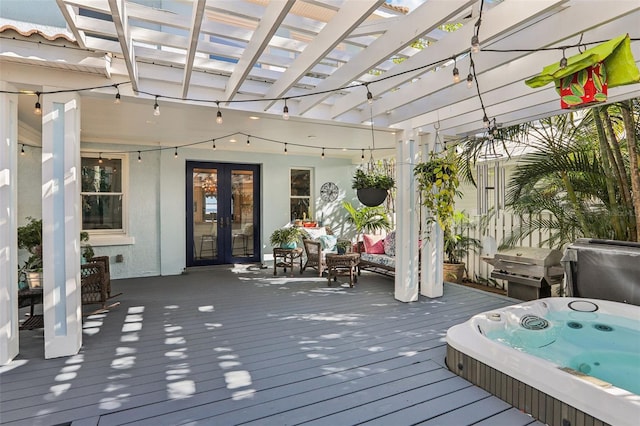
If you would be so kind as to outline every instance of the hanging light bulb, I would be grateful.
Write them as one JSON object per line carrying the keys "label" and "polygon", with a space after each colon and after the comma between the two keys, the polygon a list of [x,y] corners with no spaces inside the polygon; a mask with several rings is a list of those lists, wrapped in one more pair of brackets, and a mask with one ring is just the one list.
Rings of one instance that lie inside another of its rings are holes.
{"label": "hanging light bulb", "polygon": [[216,148],[215,139],[212,139],[212,149],[215,150],[216,150]]}
{"label": "hanging light bulb", "polygon": [[364,149],[362,149],[361,160],[364,160],[365,158],[364,153]]}
{"label": "hanging light bulb", "polygon": [[21,149],[20,155],[24,156],[25,155],[24,144],[22,144]]}
{"label": "hanging light bulb", "polygon": [[176,146],[175,148],[174,154],[174,158],[178,159],[176,158],[178,158],[178,150]]}
{"label": "hanging light bulb", "polygon": [[471,40],[471,52],[474,53],[478,53],[480,50],[480,44],[479,39],[477,35],[474,35]]}
{"label": "hanging light bulb", "polygon": [[472,88],[473,84],[473,77],[472,73],[469,73],[466,79],[467,83],[467,88]]}
{"label": "hanging light bulb", "polygon": [[121,102],[121,96],[120,94],[118,85],[115,85],[117,92],[115,96],[114,104],[120,104]]}
{"label": "hanging light bulb", "polygon": [[158,102],[158,96],[155,96],[154,111],[153,115],[156,116],[160,116],[160,110]]}
{"label": "hanging light bulb", "polygon": [[289,110],[287,104],[287,100],[285,97],[284,101],[283,116],[284,121],[289,119]]}
{"label": "hanging light bulb", "polygon": [[101,164],[103,163],[102,155],[101,151],[99,154],[98,163]]}
{"label": "hanging light bulb", "polygon": [[141,151],[138,151],[138,158],[137,160],[139,163],[142,162],[141,153]]}
{"label": "hanging light bulb", "polygon": [[250,134],[249,136],[248,134],[247,139],[246,145],[249,146],[250,146]]}
{"label": "hanging light bulb", "polygon": [[285,143],[284,146],[284,154],[287,155],[288,153],[287,147],[287,143]]}
{"label": "hanging light bulb", "polygon": [[486,114],[485,114],[483,118],[483,124],[485,128],[488,128],[490,124],[490,122]]}
{"label": "hanging light bulb", "polygon": [[34,107],[34,114],[37,115],[41,115],[42,113],[42,111],[40,101],[40,97],[41,93],[40,92],[36,92],[37,96],[37,100]]}
{"label": "hanging light bulb", "polygon": [[454,61],[454,68],[452,74],[453,72],[453,81],[454,83],[458,83],[460,80],[459,70],[457,67],[457,61],[455,56],[453,57]]}
{"label": "hanging light bulb", "polygon": [[220,111],[219,102],[216,102],[217,108],[218,108],[216,116],[216,122],[217,124],[221,124],[223,123],[222,112]]}
{"label": "hanging light bulb", "polygon": [[322,149],[321,158],[324,159],[325,157],[325,148],[323,147]]}
{"label": "hanging light bulb", "polygon": [[368,84],[367,87],[367,96],[366,94],[368,104],[371,105],[373,102],[373,96],[368,87]]}
{"label": "hanging light bulb", "polygon": [[563,51],[563,55],[561,60],[560,61],[559,65],[561,69],[565,69],[567,67],[568,63],[568,61],[565,55],[565,48],[563,48],[562,51]]}

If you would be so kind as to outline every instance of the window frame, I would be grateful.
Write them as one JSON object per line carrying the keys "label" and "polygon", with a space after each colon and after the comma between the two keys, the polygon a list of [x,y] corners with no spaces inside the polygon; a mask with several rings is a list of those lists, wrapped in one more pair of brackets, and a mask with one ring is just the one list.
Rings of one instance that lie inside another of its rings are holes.
{"label": "window frame", "polygon": [[94,192],[83,192],[80,187],[80,195],[81,201],[84,196],[115,194],[121,195],[122,199],[122,229],[81,229],[89,234],[89,243],[94,246],[123,245],[134,244],[135,240],[129,234],[129,155],[126,153],[111,153],[88,151],[81,151],[81,168],[82,166],[82,159],[87,158],[98,159],[99,157],[120,160],[121,186],[121,192],[110,192],[106,193]]}
{"label": "window frame", "polygon": [[[309,219],[315,216],[314,190],[314,169],[311,167],[297,167],[293,166],[289,168],[288,177],[288,185],[289,195],[288,206],[290,219],[292,214],[291,208],[292,200],[295,199],[308,199],[309,211],[310,216],[306,218]],[[294,170],[309,171],[309,196],[302,196],[292,195],[292,171]],[[301,220],[303,218],[295,218]]]}

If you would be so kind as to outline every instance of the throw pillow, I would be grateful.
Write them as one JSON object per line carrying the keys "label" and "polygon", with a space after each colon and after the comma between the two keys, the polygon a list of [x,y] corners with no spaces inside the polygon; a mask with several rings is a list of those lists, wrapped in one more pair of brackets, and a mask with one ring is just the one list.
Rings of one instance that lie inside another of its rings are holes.
{"label": "throw pillow", "polygon": [[384,240],[382,236],[376,235],[370,235],[364,234],[364,240],[365,252],[371,254],[385,254],[384,247]]}
{"label": "throw pillow", "polygon": [[327,250],[331,251],[334,250],[337,242],[337,237],[333,235],[323,235],[318,238],[318,240],[321,245],[322,250]]}
{"label": "throw pillow", "polygon": [[315,240],[319,239],[322,236],[326,235],[326,230],[323,226],[319,228],[304,228],[304,231],[308,234],[310,239]]}
{"label": "throw pillow", "polygon": [[394,257],[395,256],[396,240],[396,235],[395,231],[391,231],[386,237],[384,241],[384,252],[386,255]]}

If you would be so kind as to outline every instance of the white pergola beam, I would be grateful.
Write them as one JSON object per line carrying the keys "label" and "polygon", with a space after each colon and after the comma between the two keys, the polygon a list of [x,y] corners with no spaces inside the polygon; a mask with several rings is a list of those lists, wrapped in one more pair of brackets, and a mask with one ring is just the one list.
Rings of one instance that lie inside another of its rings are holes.
{"label": "white pergola beam", "polygon": [[[291,67],[286,70],[278,81],[274,84],[264,97],[268,98],[279,98],[289,89],[316,64],[322,60],[348,34],[362,22],[385,1],[383,0],[362,0],[346,2],[333,19],[329,21],[313,42],[301,53]],[[269,103],[266,110],[274,103]]]}
{"label": "white pergola beam", "polygon": [[84,32],[77,27],[76,22],[76,14],[72,6],[65,4],[64,0],[55,0],[60,10],[76,40],[80,48],[85,49],[87,48],[86,43],[86,37]]}
{"label": "white pergola beam", "polygon": [[[437,27],[445,20],[472,4],[476,0],[431,0],[424,3],[397,23],[391,30],[379,37],[351,61],[340,68],[316,87],[316,91],[320,92],[334,88],[343,87],[353,81],[410,44],[417,38]],[[310,109],[318,102],[326,98],[329,94],[325,94],[306,98],[300,105],[300,113],[303,114]]]}
{"label": "white pergola beam", "polygon": [[108,0],[109,7],[120,45],[123,56],[124,57],[132,87],[134,91],[138,91],[138,80],[137,67],[134,50],[128,24],[127,8],[129,3],[125,2],[125,0]]}
{"label": "white pergola beam", "polygon": [[192,21],[190,32],[188,49],[184,66],[182,98],[186,98],[188,94],[191,75],[193,68],[193,63],[197,49],[199,37],[200,37],[200,30],[206,4],[206,0],[197,0],[196,4],[193,6]]}
{"label": "white pergola beam", "polygon": [[254,32],[250,42],[246,47],[233,72],[228,81],[225,96],[225,100],[231,100],[237,93],[240,87],[264,50],[295,2],[284,0],[274,0],[269,3],[259,24]]}

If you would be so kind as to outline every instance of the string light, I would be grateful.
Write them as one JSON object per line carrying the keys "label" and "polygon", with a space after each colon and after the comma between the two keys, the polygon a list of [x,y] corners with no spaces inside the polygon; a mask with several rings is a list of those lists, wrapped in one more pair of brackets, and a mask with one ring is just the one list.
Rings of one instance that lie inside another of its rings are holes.
{"label": "string light", "polygon": [[478,53],[480,50],[480,45],[479,38],[477,35],[473,35],[471,41],[471,52],[474,53]]}
{"label": "string light", "polygon": [[215,152],[216,148],[215,139],[212,139],[212,148]]}
{"label": "string light", "polygon": [[141,151],[138,151],[138,158],[137,160],[139,163],[142,162]]}
{"label": "string light", "polygon": [[117,92],[115,96],[114,104],[120,104],[121,102],[121,96],[120,94],[118,85],[115,85]]}
{"label": "string light", "polygon": [[289,110],[287,104],[287,100],[285,97],[284,101],[283,116],[284,121],[289,119]]}
{"label": "string light", "polygon": [[361,160],[364,160],[365,158],[364,153],[364,149],[362,149]]}
{"label": "string light", "polygon": [[284,154],[287,155],[288,153],[287,147],[287,143],[284,143]]}
{"label": "string light", "polygon": [[325,148],[323,147],[322,149],[321,158],[324,159],[325,157]]}
{"label": "string light", "polygon": [[23,156],[25,155],[24,144],[22,144],[21,149],[20,155],[21,154]]}
{"label": "string light", "polygon": [[222,113],[220,110],[219,103],[220,102],[216,101],[217,108],[218,108],[216,116],[216,123],[220,125],[223,123]]}
{"label": "string light", "polygon": [[155,98],[154,109],[153,115],[156,116],[160,116],[160,110],[158,102],[158,97],[156,94]]}
{"label": "string light", "polygon": [[486,114],[485,114],[483,118],[483,124],[485,128],[488,128],[490,124],[490,120],[488,118]]}
{"label": "string light", "polygon": [[457,67],[457,61],[455,57],[453,58],[454,60],[453,77],[453,81],[454,83],[458,83],[460,80],[459,70]]}
{"label": "string light", "polygon": [[247,136],[247,140],[246,142],[247,146],[250,146],[250,135]]}
{"label": "string light", "polygon": [[37,115],[41,115],[42,113],[41,105],[40,102],[40,98],[41,92],[36,92],[37,96],[37,100],[34,107],[34,114]]}
{"label": "string light", "polygon": [[176,147],[175,146],[174,157],[175,158],[177,159],[178,157],[178,148]]}
{"label": "string light", "polygon": [[103,163],[102,155],[101,151],[99,154],[98,163],[101,164]]}
{"label": "string light", "polygon": [[473,85],[473,76],[471,72],[470,72],[467,77],[466,79],[467,83],[467,88],[471,89]]}
{"label": "string light", "polygon": [[369,89],[368,84],[365,85],[365,86],[367,89],[367,93],[366,95],[368,104],[371,105],[373,102],[373,96]]}
{"label": "string light", "polygon": [[567,67],[568,63],[568,61],[565,55],[565,48],[563,48],[562,51],[562,57],[560,61],[559,65],[561,69],[565,69]]}

